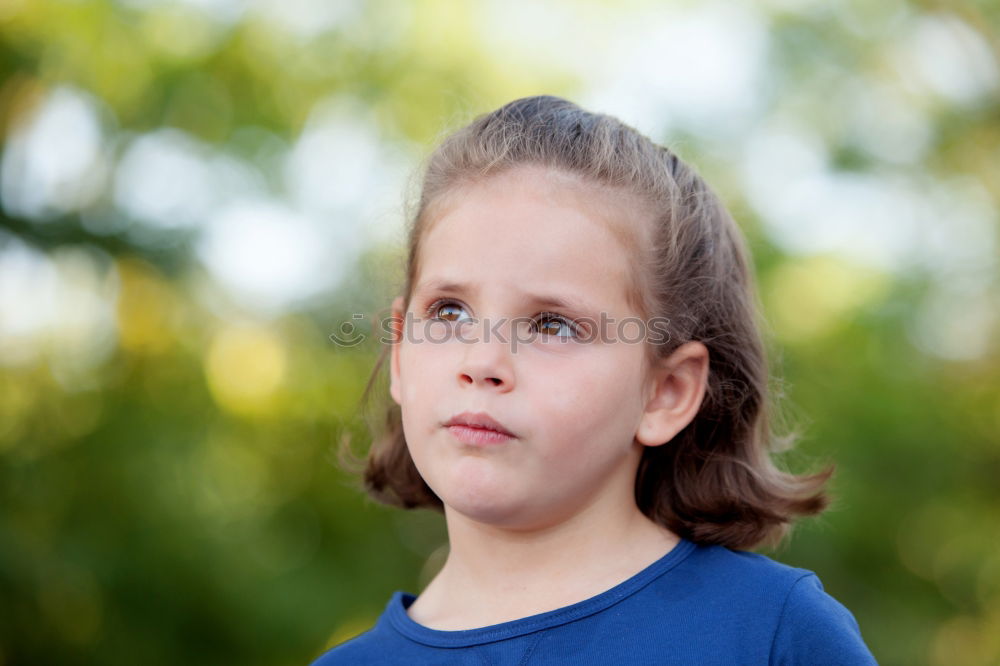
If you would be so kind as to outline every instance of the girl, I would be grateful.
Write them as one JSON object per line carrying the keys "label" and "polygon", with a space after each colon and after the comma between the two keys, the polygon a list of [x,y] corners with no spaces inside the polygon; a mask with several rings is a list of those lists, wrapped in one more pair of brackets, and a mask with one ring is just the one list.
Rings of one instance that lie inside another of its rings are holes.
{"label": "girl", "polygon": [[373,628],[325,653],[317,666],[373,664],[875,664],[851,612],[826,593],[814,572],[788,566],[746,549],[783,540],[795,518],[820,513],[830,501],[822,489],[834,468],[801,477],[780,471],[769,458],[768,370],[758,325],[757,302],[745,240],[727,211],[702,179],[676,156],[612,117],[590,113],[561,98],[543,96],[515,100],[449,136],[430,158],[410,233],[406,283],[393,304],[392,339],[375,370],[390,356],[389,431],[374,442],[363,473],[367,489],[379,500],[407,508],[428,507],[443,511],[449,536],[448,561],[419,597],[397,590]]}

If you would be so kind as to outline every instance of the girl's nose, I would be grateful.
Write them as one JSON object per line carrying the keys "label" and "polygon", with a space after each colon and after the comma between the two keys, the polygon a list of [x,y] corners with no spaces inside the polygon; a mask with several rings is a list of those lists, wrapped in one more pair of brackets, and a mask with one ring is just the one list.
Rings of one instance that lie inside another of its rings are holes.
{"label": "girl's nose", "polygon": [[460,343],[464,348],[458,372],[459,384],[472,386],[477,385],[503,391],[510,391],[514,385],[514,375],[509,327],[500,335],[496,335],[496,331],[487,331],[487,326],[479,326],[475,332],[469,331],[471,340]]}

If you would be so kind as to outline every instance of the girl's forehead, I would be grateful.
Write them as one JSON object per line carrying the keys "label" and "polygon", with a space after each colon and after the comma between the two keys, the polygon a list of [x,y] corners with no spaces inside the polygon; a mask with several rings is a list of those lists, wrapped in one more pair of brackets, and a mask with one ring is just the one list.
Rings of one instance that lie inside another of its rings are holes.
{"label": "girl's forehead", "polygon": [[454,204],[437,219],[427,232],[422,243],[427,261],[481,268],[486,272],[504,266],[545,274],[565,270],[567,265],[579,262],[597,262],[596,268],[625,261],[620,255],[625,251],[611,230],[610,211],[603,201],[591,194],[560,185],[522,179],[498,178],[456,194]]}
{"label": "girl's forehead", "polygon": [[[622,248],[634,258],[649,244],[652,217],[650,207],[641,197],[622,188],[595,182],[584,177],[561,169],[536,165],[522,165],[477,179],[461,181],[443,193],[428,206],[421,232],[425,242],[442,220],[449,219],[460,207],[467,216],[475,201],[484,205],[485,210],[471,211],[472,215],[489,215],[497,202],[504,204],[527,200],[542,201],[555,207],[575,209],[584,213],[587,218],[601,223],[601,227],[613,237]],[[497,231],[503,231],[502,220]]]}

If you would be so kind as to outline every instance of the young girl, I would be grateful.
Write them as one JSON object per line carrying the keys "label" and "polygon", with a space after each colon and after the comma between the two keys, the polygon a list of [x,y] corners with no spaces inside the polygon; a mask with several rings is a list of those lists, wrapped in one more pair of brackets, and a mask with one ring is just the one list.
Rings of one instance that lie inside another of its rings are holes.
{"label": "young girl", "polygon": [[443,568],[418,596],[397,590],[373,628],[329,651],[314,663],[319,666],[373,664],[875,664],[851,612],[826,593],[814,572],[788,566],[746,549],[781,541],[795,518],[819,513],[829,504],[823,488],[834,468],[803,477],[781,472],[769,458],[768,370],[758,323],[757,301],[745,241],[731,217],[703,180],[676,156],[612,117],[589,112],[561,98],[545,96],[515,100],[449,136],[430,158],[410,235],[406,283],[393,305],[393,339],[375,370],[390,356],[389,431],[372,445],[363,479],[376,499],[406,508],[429,507],[444,512],[451,547]]}

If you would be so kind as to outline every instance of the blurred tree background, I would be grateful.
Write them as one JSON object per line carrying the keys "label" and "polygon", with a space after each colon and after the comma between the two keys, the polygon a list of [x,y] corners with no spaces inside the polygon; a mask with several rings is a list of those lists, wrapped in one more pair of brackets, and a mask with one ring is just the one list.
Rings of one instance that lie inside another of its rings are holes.
{"label": "blurred tree background", "polygon": [[[301,664],[372,624],[395,588],[417,592],[440,563],[446,536],[439,516],[387,509],[365,500],[336,462],[335,445],[346,431],[366,439],[357,404],[378,350],[376,318],[398,287],[408,179],[440,133],[518,96],[548,92],[615,115],[679,152],[720,191],[751,239],[787,414],[807,435],[784,460],[796,472],[837,461],[834,509],[799,526],[787,547],[766,554],[819,572],[827,590],[853,611],[881,664],[979,665],[1000,662],[1000,393],[998,245],[1000,176],[1000,88],[997,2],[763,0],[753,3],[706,2],[241,0],[1,0],[0,19],[0,664]],[[363,338],[355,347],[335,346],[330,334]]]}

